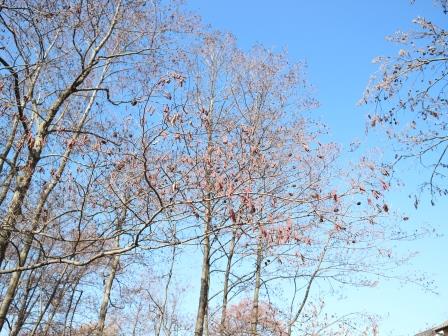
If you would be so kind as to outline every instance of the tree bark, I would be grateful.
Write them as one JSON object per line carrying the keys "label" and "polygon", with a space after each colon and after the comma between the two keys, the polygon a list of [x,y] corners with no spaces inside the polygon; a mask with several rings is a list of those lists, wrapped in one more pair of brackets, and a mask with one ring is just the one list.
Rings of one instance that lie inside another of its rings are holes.
{"label": "tree bark", "polygon": [[117,255],[113,257],[110,273],[107,279],[104,289],[99,315],[97,329],[97,336],[102,336],[104,332],[105,322],[107,314],[112,287],[119,265],[120,257]]}
{"label": "tree bark", "polygon": [[[114,29],[117,23],[119,13],[121,6],[121,2],[119,2],[116,9],[108,31],[93,51],[88,63],[65,89],[60,94],[48,110],[45,119],[38,125],[36,135],[33,139],[31,132],[29,132],[29,151],[26,163],[22,175],[17,177],[17,185],[4,219],[0,228],[0,267],[4,260],[6,251],[12,231],[15,228],[18,217],[21,215],[23,202],[28,192],[36,168],[41,158],[48,134],[48,130],[60,109],[69,97],[75,93],[77,89],[87,78],[95,68],[98,62],[97,56],[111,36]],[[0,331],[5,319],[0,318]],[[17,101],[18,108],[23,108],[21,101]],[[95,96],[98,91],[94,91]]]}
{"label": "tree bark", "polygon": [[250,335],[254,336],[258,335],[257,329],[259,320],[259,295],[261,284],[261,267],[263,256],[262,238],[261,231],[258,238],[257,249],[257,254],[255,274],[255,285],[253,297],[252,313],[251,322],[251,326]]}
{"label": "tree bark", "polygon": [[[40,222],[42,212],[49,196],[59,181],[65,169],[72,151],[72,147],[68,147],[64,153],[62,160],[58,168],[51,181],[40,196],[32,222],[31,230],[26,235],[24,245],[19,255],[19,267],[25,266],[25,264],[34,239],[34,235],[33,231],[36,230]],[[19,283],[22,271],[17,271],[12,274],[7,291],[0,305],[0,331],[2,330],[5,320]],[[31,172],[27,175],[28,180],[25,182],[26,190],[19,193],[16,190],[13,200],[14,209],[8,211],[8,213],[16,214],[16,216],[12,215],[7,215],[5,222],[8,227],[14,227],[17,219],[17,214],[21,213],[21,208],[24,196],[28,189],[31,182],[32,174]],[[95,91],[90,98],[82,117],[77,126],[77,130],[71,140],[76,141],[79,136],[79,132],[82,128],[93,105],[98,91]],[[3,260],[11,232],[9,229],[5,231],[3,227],[0,231],[0,266]],[[36,159],[35,164],[39,161]],[[41,147],[39,153],[42,149]]]}
{"label": "tree bark", "polygon": [[[113,283],[115,279],[117,271],[119,267],[120,255],[115,255],[113,258],[109,276],[108,277],[104,288],[102,301],[101,303],[99,315],[96,332],[97,336],[102,336],[104,332],[105,324],[110,298]],[[123,213],[118,217],[117,222],[116,229],[117,233],[120,231],[126,219],[127,213],[127,201],[123,208]],[[117,249],[120,247],[120,235],[117,235],[116,242]]]}
{"label": "tree bark", "polygon": [[229,289],[229,282],[230,274],[234,252],[236,239],[236,230],[235,227],[232,231],[232,238],[231,238],[227,260],[226,270],[224,276],[223,293],[222,308],[220,326],[220,331],[221,335],[225,336],[226,325],[227,309]]}
{"label": "tree bark", "polygon": [[205,321],[205,316],[207,312],[210,271],[210,232],[212,224],[212,190],[213,186],[212,177],[213,165],[212,161],[213,143],[213,125],[214,95],[214,86],[215,74],[212,74],[213,79],[211,83],[212,91],[212,95],[209,102],[208,115],[206,122],[207,142],[205,169],[205,173],[206,191],[205,210],[203,250],[203,255],[201,277],[200,291],[198,309],[195,328],[195,336],[203,336],[204,325]]}
{"label": "tree bark", "polygon": [[203,255],[201,276],[200,289],[198,309],[195,328],[194,336],[203,336],[205,317],[207,309],[208,303],[209,282],[210,264],[210,232],[211,216],[209,207],[208,205],[206,212],[206,218],[204,231],[204,235],[203,248],[204,248]]}
{"label": "tree bark", "polygon": [[27,311],[29,302],[28,301],[30,297],[31,292],[34,291],[33,286],[34,285],[33,280],[33,271],[31,271],[25,285],[24,293],[22,294],[20,306],[19,310],[17,314],[17,318],[13,328],[10,333],[10,336],[17,336],[19,333],[25,322],[27,315]]}

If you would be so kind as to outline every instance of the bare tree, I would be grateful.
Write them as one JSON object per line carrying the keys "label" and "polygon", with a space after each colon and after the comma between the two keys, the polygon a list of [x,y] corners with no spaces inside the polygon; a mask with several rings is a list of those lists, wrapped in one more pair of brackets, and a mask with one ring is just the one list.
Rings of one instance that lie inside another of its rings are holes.
{"label": "bare tree", "polygon": [[[413,31],[396,33],[388,38],[399,45],[398,55],[390,57],[378,57],[377,61],[380,65],[380,70],[371,80],[365,93],[362,103],[370,103],[375,107],[375,111],[369,115],[369,127],[383,125],[391,142],[393,141],[396,152],[395,161],[389,165],[393,166],[403,160],[414,159],[426,169],[428,173],[422,181],[422,188],[430,191],[432,204],[436,197],[446,195],[447,189],[445,184],[447,140],[446,132],[447,112],[446,89],[447,73],[446,69],[447,63],[447,32],[444,27],[419,16],[413,21],[417,28]],[[442,5],[446,11],[446,1],[439,1]],[[419,201],[416,196],[415,201],[416,208]]]}

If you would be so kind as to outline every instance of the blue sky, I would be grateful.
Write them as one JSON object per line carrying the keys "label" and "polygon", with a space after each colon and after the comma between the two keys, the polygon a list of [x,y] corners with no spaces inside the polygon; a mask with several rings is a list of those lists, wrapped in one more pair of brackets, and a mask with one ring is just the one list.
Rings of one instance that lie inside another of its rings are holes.
{"label": "blue sky", "polygon": [[[436,22],[443,22],[447,19],[431,0],[418,0],[412,6],[409,0],[354,0],[326,1],[285,0],[271,1],[263,0],[227,1],[193,0],[188,3],[190,8],[201,15],[204,22],[219,30],[231,32],[237,37],[240,47],[248,48],[256,42],[277,50],[287,49],[292,61],[306,61],[308,68],[308,77],[322,106],[314,114],[329,125],[333,139],[346,145],[356,139],[367,140],[369,144],[383,148],[387,156],[388,144],[377,134],[365,135],[365,119],[370,107],[360,107],[355,104],[361,97],[370,75],[378,68],[370,61],[378,55],[395,55],[400,47],[385,40],[385,36],[399,30],[405,31],[413,28],[412,19],[418,16],[430,18]],[[430,325],[440,323],[448,318],[448,269],[445,265],[448,241],[447,236],[400,244],[396,247],[401,251],[418,251],[419,255],[400,272],[425,272],[430,280],[434,280],[438,288],[439,295],[427,293],[412,285],[405,285],[395,282],[387,282],[374,289],[354,289],[344,293],[344,298],[331,299],[335,309],[342,312],[355,311],[370,311],[384,316],[380,326],[381,335],[412,335]],[[391,203],[395,209],[404,211],[412,217],[408,226],[431,225],[440,233],[446,232],[445,211],[448,207],[448,200],[440,200],[434,208],[425,203],[416,211],[407,195],[417,188],[418,177],[422,172],[409,163],[401,169],[407,185],[389,195]]]}

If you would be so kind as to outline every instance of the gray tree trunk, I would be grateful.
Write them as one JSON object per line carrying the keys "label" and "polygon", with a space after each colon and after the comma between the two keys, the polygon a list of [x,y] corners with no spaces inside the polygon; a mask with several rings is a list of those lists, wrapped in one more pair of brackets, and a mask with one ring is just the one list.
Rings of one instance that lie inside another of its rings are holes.
{"label": "gray tree trunk", "polygon": [[257,329],[258,325],[259,317],[259,295],[261,284],[261,266],[263,257],[262,236],[260,232],[258,239],[257,248],[256,270],[255,271],[255,285],[253,297],[252,313],[251,322],[251,326],[250,335],[254,336],[258,335]]}
{"label": "gray tree trunk", "polygon": [[236,239],[236,229],[232,229],[232,237],[230,243],[228,255],[227,260],[226,270],[224,276],[223,293],[222,308],[220,326],[220,331],[223,336],[225,333],[226,327],[227,309],[229,289],[229,282],[230,274],[234,252]]}

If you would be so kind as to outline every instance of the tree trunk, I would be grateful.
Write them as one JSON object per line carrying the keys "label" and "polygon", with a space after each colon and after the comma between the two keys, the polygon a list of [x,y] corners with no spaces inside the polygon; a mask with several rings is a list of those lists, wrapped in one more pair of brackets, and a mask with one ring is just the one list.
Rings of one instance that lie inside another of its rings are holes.
{"label": "tree trunk", "polygon": [[255,285],[253,297],[252,315],[251,322],[251,326],[250,335],[254,336],[258,335],[257,330],[258,325],[259,309],[259,293],[261,285],[261,266],[263,257],[262,240],[261,231],[258,238],[257,251],[256,267],[255,274]]}
{"label": "tree trunk", "polygon": [[203,245],[204,249],[203,254],[202,267],[200,289],[198,309],[196,321],[195,331],[194,336],[203,336],[204,325],[208,302],[209,281],[210,263],[210,232],[211,217],[208,208],[206,211],[206,221],[204,231],[204,238]]}
{"label": "tree trunk", "polygon": [[26,282],[24,293],[22,294],[20,306],[17,316],[16,322],[12,330],[11,331],[10,336],[17,336],[19,333],[25,322],[27,315],[28,304],[29,304],[28,300],[33,289],[34,284],[33,281],[33,271],[31,271],[28,278]]}
{"label": "tree trunk", "polygon": [[112,263],[110,273],[108,277],[105,285],[99,314],[97,330],[97,336],[102,336],[104,331],[106,317],[109,304],[110,296],[112,287],[116,274],[116,272],[119,266],[119,262],[120,258],[119,255],[114,255]]}
{"label": "tree trunk", "polygon": [[208,310],[208,306],[207,304],[206,311],[204,321],[204,336],[209,336],[209,317]]}
{"label": "tree trunk", "polygon": [[[15,192],[5,220],[0,231],[0,267],[3,262],[6,250],[10,237],[11,229],[15,227],[17,216],[21,214],[22,203],[31,183],[32,176],[41,154],[48,126],[48,122],[43,122],[39,127],[38,135],[35,140],[33,148],[30,152],[26,171],[24,176],[16,178],[18,186]],[[44,207],[49,196],[61,178],[66,166],[72,151],[72,147],[68,147],[65,151],[61,162],[51,181],[48,185],[42,192],[33,218],[31,231],[26,234],[24,245],[19,256],[19,267],[25,266],[25,264],[34,239],[34,235],[32,231],[36,230],[39,224]],[[19,283],[22,271],[18,270],[12,274],[6,294],[0,306],[0,331],[2,330],[10,305],[13,299]],[[80,120],[77,125],[76,131],[72,138],[73,143],[77,140],[95,101],[97,94],[96,90],[91,96]],[[49,119],[53,117],[60,105],[55,103],[53,112],[49,114]],[[100,83],[103,81],[107,66],[103,71]],[[72,93],[66,92],[67,97]]]}
{"label": "tree trunk", "polygon": [[[110,298],[112,287],[119,265],[120,259],[120,255],[116,254],[113,258],[109,276],[108,277],[104,288],[102,301],[101,303],[98,321],[97,328],[96,336],[102,336],[104,332],[105,324]],[[119,216],[117,220],[116,229],[117,233],[120,231],[126,219],[127,213],[127,200],[123,208],[123,213]],[[117,235],[116,240],[116,245],[118,249],[120,246],[120,235]]]}
{"label": "tree trunk", "polygon": [[[31,230],[26,235],[24,245],[19,255],[19,267],[23,267],[25,264],[34,239],[34,235],[33,231],[37,229],[42,215],[42,212],[49,196],[61,178],[70,156],[72,152],[72,148],[68,147],[65,151],[61,162],[51,181],[48,185],[41,193],[32,222]],[[0,231],[0,266],[2,264],[12,228],[14,227],[17,219],[17,215],[21,213],[21,208],[24,197],[31,183],[32,173],[38,161],[37,157],[32,163],[34,168],[26,174],[27,180],[23,184],[24,190],[17,188],[12,201],[10,208],[6,217],[5,223]],[[13,299],[19,283],[22,272],[20,270],[13,273],[10,280],[6,294],[0,306],[0,331],[2,330],[10,305]],[[80,135],[79,131],[81,130],[94,103],[97,94],[96,90],[91,96],[82,116],[76,128],[77,131],[72,138],[72,141],[76,141]],[[39,148],[39,158],[42,147]],[[5,230],[5,226],[11,229]]]}
{"label": "tree trunk", "polygon": [[204,325],[205,321],[205,316],[207,312],[210,271],[210,233],[212,222],[212,196],[213,184],[212,180],[213,164],[212,160],[213,144],[213,125],[214,97],[214,82],[216,78],[214,72],[212,81],[211,79],[212,94],[209,102],[208,115],[206,122],[207,142],[207,148],[205,164],[205,180],[206,184],[205,188],[206,192],[205,211],[205,221],[203,247],[203,254],[201,278],[199,301],[195,329],[195,336],[203,336]]}
{"label": "tree trunk", "polygon": [[[18,286],[20,281],[20,277],[22,272],[17,271],[12,274],[9,282],[8,287],[0,306],[0,332],[4,325],[9,308],[13,300]],[[25,247],[20,251],[19,258],[19,267],[24,266],[25,261],[29,251],[29,246],[32,244],[28,244],[28,241],[25,241]]]}
{"label": "tree trunk", "polygon": [[230,243],[228,256],[227,261],[226,270],[224,276],[223,294],[222,309],[220,325],[220,331],[221,335],[225,335],[226,326],[227,308],[229,289],[229,281],[230,273],[235,246],[236,236],[236,231],[235,227],[232,231],[232,237]]}
{"label": "tree trunk", "polygon": [[37,321],[36,322],[32,332],[30,336],[34,336],[36,333],[42,320],[50,306],[56,294],[63,279],[68,268],[68,265],[66,265],[61,275],[58,279],[56,283],[53,287],[52,293],[51,294],[44,308],[40,313]]}
{"label": "tree trunk", "polygon": [[[99,52],[107,41],[115,25],[120,6],[117,6],[116,12],[111,25],[111,29],[94,51],[88,64],[78,75],[61,93],[48,110],[46,117],[38,126],[36,135],[33,139],[31,132],[29,135],[28,155],[26,163],[21,176],[17,176],[17,184],[10,204],[0,228],[0,266],[2,265],[9,242],[12,230],[14,230],[19,216],[21,215],[23,202],[29,190],[36,167],[40,160],[47,138],[49,128],[61,107],[71,95],[75,93],[78,86],[82,84],[90,74],[96,65],[96,58]],[[92,105],[98,91],[94,91],[86,111],[90,111]],[[108,66],[106,65],[103,70],[102,76],[100,82],[102,82]],[[0,318],[0,331],[5,319]],[[85,122],[81,121],[82,125]]]}
{"label": "tree trunk", "polygon": [[[21,214],[22,210],[22,204],[26,194],[30,186],[32,177],[36,166],[40,158],[41,147],[34,155],[30,155],[26,165],[25,171],[23,175],[17,177],[17,186],[12,198],[11,202],[0,230],[0,266],[2,265],[5,257],[6,250],[8,245],[12,230],[14,230],[18,218]],[[0,318],[0,331],[5,319]]]}

